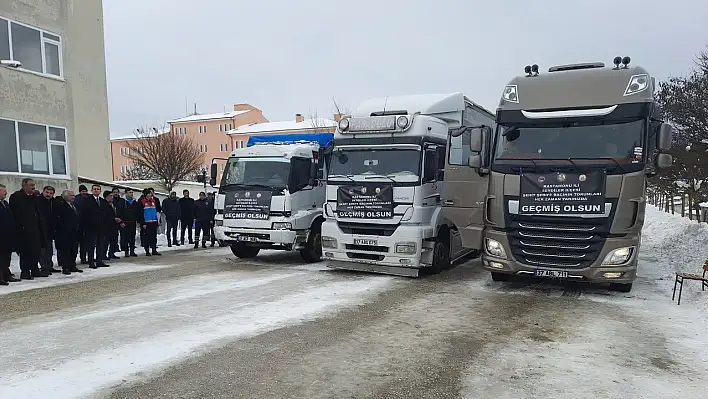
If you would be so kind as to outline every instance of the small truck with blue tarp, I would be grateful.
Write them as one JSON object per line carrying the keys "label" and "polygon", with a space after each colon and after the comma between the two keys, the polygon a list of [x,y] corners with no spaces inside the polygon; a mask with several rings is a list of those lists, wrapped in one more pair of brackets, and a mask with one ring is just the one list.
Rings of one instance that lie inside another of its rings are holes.
{"label": "small truck with blue tarp", "polygon": [[[306,133],[301,134],[272,134],[250,137],[245,148],[235,149],[226,160],[216,201],[215,232],[216,238],[229,245],[234,255],[240,258],[253,258],[263,249],[299,251],[305,261],[314,262],[321,260],[321,225],[323,221],[323,207],[326,197],[325,186],[322,179],[326,174],[334,135],[330,133]],[[218,174],[218,164],[211,163],[211,184],[215,187]]]}

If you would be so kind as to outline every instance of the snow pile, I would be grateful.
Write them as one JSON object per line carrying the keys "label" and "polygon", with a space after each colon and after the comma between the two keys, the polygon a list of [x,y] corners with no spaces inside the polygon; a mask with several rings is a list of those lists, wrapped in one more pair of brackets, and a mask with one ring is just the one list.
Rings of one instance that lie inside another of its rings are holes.
{"label": "snow pile", "polygon": [[[646,208],[646,217],[643,229],[638,272],[639,277],[656,281],[663,292],[671,298],[676,272],[687,272],[701,275],[704,262],[708,259],[708,224],[696,222],[680,216],[664,212],[649,204]],[[708,312],[708,291],[702,292],[700,281],[687,281],[683,286],[682,304],[698,307]]]}

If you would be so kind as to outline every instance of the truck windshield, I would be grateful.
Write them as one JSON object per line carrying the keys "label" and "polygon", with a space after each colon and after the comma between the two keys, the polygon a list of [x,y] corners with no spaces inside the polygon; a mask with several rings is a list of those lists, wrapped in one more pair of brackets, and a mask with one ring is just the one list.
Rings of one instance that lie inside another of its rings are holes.
{"label": "truck windshield", "polygon": [[274,158],[270,159],[266,158],[255,159],[251,158],[230,158],[226,164],[222,179],[221,187],[225,187],[233,185],[238,185],[270,187],[276,189],[284,189],[287,183],[290,169],[290,161],[280,158]]}
{"label": "truck windshield", "polygon": [[367,149],[335,149],[332,157],[330,174],[329,175],[336,178],[337,175],[348,176],[369,176],[373,178],[377,176],[397,180],[408,180],[412,177],[417,179],[420,173],[421,153],[419,150],[407,149],[394,149],[377,150]]}
{"label": "truck windshield", "polygon": [[497,132],[498,136],[495,154],[495,160],[531,159],[551,160],[556,159],[612,159],[621,163],[643,163],[642,137],[644,129],[644,119],[625,122],[594,121],[566,123],[544,126],[520,126],[498,125]]}

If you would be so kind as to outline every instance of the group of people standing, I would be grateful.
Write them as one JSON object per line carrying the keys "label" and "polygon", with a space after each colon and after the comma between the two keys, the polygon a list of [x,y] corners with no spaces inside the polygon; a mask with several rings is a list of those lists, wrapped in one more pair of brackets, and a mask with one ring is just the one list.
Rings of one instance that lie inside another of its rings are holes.
{"label": "group of people standing", "polygon": [[[77,260],[93,269],[110,266],[105,262],[111,259],[121,259],[115,254],[122,251],[125,257],[135,257],[137,230],[146,256],[161,255],[157,250],[157,239],[161,213],[164,213],[167,223],[168,246],[181,245],[177,240],[177,229],[181,224],[181,244],[184,245],[185,231],[189,232],[188,239],[197,249],[202,231],[202,247],[206,247],[206,243],[211,237],[211,247],[215,242],[213,232],[215,209],[212,194],[199,193],[199,200],[190,199],[188,189],[178,201],[174,191],[162,205],[152,188],[144,189],[140,198],[135,198],[133,190],[125,188],[123,197],[118,187],[104,192],[100,185],[93,185],[90,192],[85,185],[79,186],[79,194],[75,195],[72,190],[64,190],[59,197],[55,197],[55,189],[50,186],[45,186],[40,194],[33,179],[27,178],[22,180],[22,188],[10,195],[8,204],[6,187],[0,183],[0,285],[42,277],[47,277],[54,273],[70,274],[83,272],[77,265]],[[19,280],[10,272],[11,252],[19,253],[21,271]],[[54,269],[53,254],[54,246],[57,251],[57,262],[61,270]],[[192,240],[192,223],[196,224],[195,241]]]}

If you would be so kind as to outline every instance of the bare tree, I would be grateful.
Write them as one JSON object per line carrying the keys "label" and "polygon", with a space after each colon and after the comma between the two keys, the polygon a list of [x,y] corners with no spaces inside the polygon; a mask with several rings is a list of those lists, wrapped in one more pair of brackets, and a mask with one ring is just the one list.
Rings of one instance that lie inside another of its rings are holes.
{"label": "bare tree", "polygon": [[351,115],[351,110],[350,110],[346,107],[341,107],[338,103],[334,97],[332,99],[335,113],[341,116],[344,116]]}
{"label": "bare tree", "polygon": [[135,133],[136,139],[130,141],[128,158],[136,165],[148,174],[158,180],[167,191],[171,191],[177,182],[187,180],[199,172],[204,162],[204,156],[194,140],[188,136],[173,134],[167,129],[159,130],[155,128],[138,128]]}
{"label": "bare tree", "polygon": [[129,166],[127,170],[121,173],[121,180],[153,180],[158,179],[156,175],[144,165],[137,161],[133,161],[133,164]]}
{"label": "bare tree", "polygon": [[326,119],[320,117],[316,111],[310,114],[309,119],[309,123],[314,133],[326,133],[334,131],[334,127],[326,123]]}
{"label": "bare tree", "polygon": [[704,72],[702,73],[708,74],[708,46],[706,46],[706,50],[703,51],[698,54],[696,62],[697,66]]}

